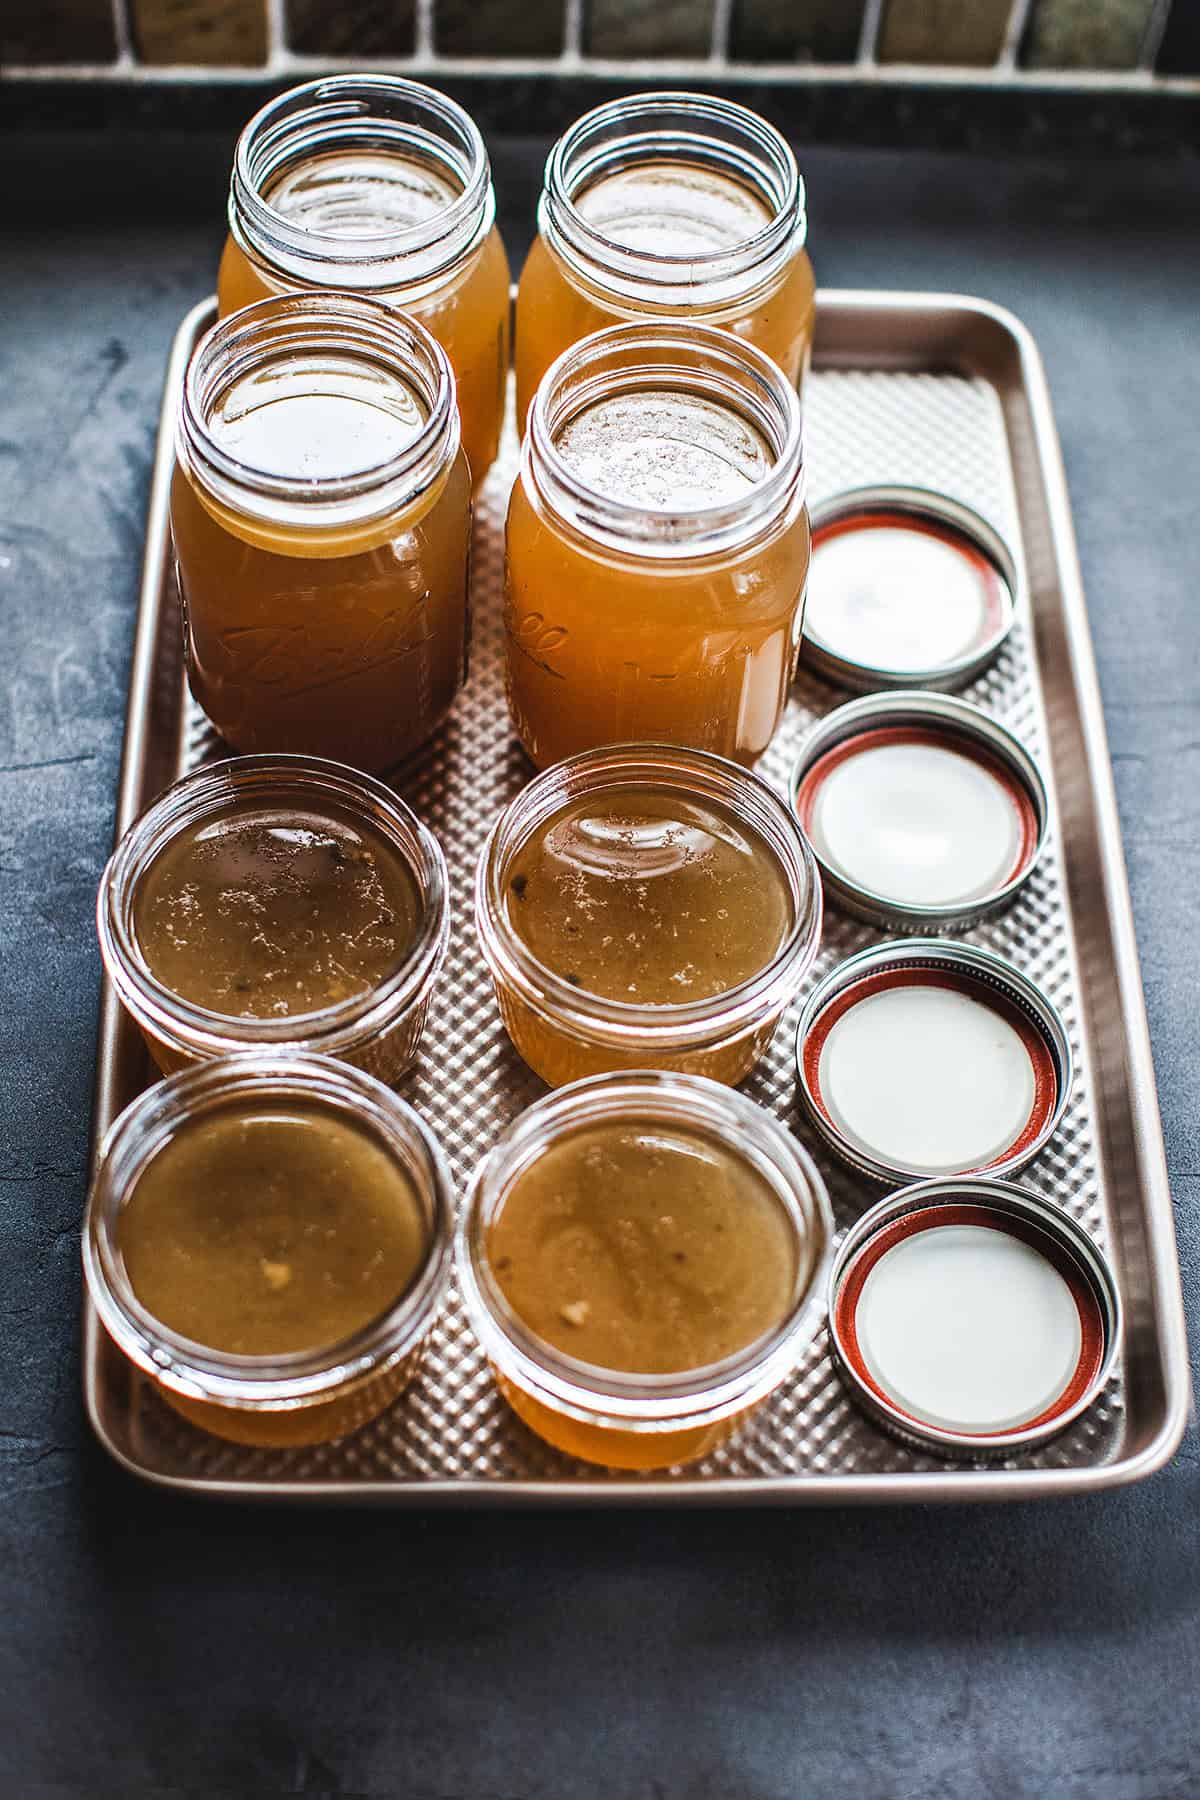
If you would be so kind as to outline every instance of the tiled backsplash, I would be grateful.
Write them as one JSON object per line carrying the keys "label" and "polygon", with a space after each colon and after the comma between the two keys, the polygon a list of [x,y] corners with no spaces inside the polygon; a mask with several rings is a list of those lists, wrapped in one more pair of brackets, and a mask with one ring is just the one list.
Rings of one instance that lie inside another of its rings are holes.
{"label": "tiled backsplash", "polygon": [[945,69],[987,71],[1008,82],[1108,77],[1108,85],[1147,84],[1200,74],[1200,0],[0,0],[0,60],[12,70],[46,69],[257,69],[282,74],[314,64],[400,63],[434,73],[443,64],[467,74],[471,63],[500,59],[538,71],[586,74],[598,65],[659,64],[663,69],[771,71],[772,80],[812,81],[825,69],[896,81]]}

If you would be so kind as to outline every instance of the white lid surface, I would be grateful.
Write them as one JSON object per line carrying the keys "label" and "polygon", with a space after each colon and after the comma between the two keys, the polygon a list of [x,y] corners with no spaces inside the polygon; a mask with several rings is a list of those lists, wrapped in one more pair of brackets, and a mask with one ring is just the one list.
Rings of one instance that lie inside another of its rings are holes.
{"label": "white lid surface", "polygon": [[983,1433],[1017,1429],[1048,1411],[1069,1386],[1083,1351],[1078,1305],[1063,1275],[1037,1249],[1005,1231],[981,1225],[954,1224],[920,1230],[886,1250],[865,1278],[854,1312],[859,1350],[868,1373],[892,1403],[918,1420],[943,1429]]}
{"label": "white lid surface", "polygon": [[843,660],[900,673],[918,673],[952,664],[986,640],[989,632],[988,580],[975,562],[952,542],[918,526],[869,524],[815,538],[804,631]]}
{"label": "white lid surface", "polygon": [[1014,795],[1002,779],[982,763],[942,742],[885,741],[867,745],[838,762],[818,783],[808,826],[816,853],[855,886],[907,905],[948,906],[982,898],[1000,889],[1015,871],[1023,844],[1022,817]]}
{"label": "white lid surface", "polygon": [[833,1123],[857,1148],[896,1168],[930,1175],[956,1173],[984,1167],[1004,1154],[1019,1139],[1031,1117],[1037,1095],[1036,1073],[1029,1051],[1016,1028],[991,1007],[965,993],[933,984],[884,987],[849,1006],[833,1023],[819,1052],[818,1073],[821,1097]]}

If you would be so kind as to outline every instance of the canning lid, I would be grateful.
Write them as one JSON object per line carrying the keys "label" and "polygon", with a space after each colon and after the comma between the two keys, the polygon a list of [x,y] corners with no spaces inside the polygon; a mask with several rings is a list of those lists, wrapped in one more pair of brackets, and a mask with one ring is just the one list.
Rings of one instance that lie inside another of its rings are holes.
{"label": "canning lid", "polygon": [[874,923],[932,928],[967,925],[1008,903],[1033,872],[1044,845],[1048,820],[1047,792],[1037,766],[1016,738],[976,705],[946,695],[894,693],[868,696],[839,707],[816,726],[802,744],[791,782],[792,804],[819,863],[827,897],[850,913]]}
{"label": "canning lid", "polygon": [[875,486],[844,491],[812,509],[812,556],[802,646],[804,661],[826,677],[854,689],[957,687],[974,677],[995,657],[1013,625],[1018,581],[1015,561],[1003,538],[975,511],[944,494],[915,487]]}
{"label": "canning lid", "polygon": [[1108,1262],[1083,1229],[1060,1207],[1009,1181],[953,1179],[919,1183],[881,1201],[856,1223],[840,1246],[829,1281],[829,1334],[834,1361],[855,1400],[881,1425],[905,1441],[952,1456],[987,1457],[1028,1449],[1061,1432],[1094,1401],[1109,1377],[1120,1336],[1121,1312],[1116,1284]]}
{"label": "canning lid", "polygon": [[816,1128],[839,1157],[874,1179],[886,1181],[982,1173],[998,1176],[1018,1171],[1041,1150],[1060,1123],[1071,1087],[1072,1058],[1065,1026],[1050,1000],[1006,959],[976,946],[916,939],[872,947],[844,961],[812,992],[802,1015],[796,1039],[800,1094]]}

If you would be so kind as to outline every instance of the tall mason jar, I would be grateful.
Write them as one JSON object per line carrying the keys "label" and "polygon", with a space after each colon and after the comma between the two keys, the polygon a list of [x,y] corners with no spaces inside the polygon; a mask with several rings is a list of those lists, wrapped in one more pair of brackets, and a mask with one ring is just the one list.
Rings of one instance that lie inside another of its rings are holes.
{"label": "tall mason jar", "polygon": [[271,295],[320,288],[374,296],[418,318],[446,350],[455,374],[464,445],[476,487],[495,458],[503,417],[509,356],[509,264],[495,220],[495,198],[487,152],[475,123],[458,104],[426,85],[394,76],[350,74],[324,78],[296,87],[263,107],[244,128],[236,148],[228,205],[229,232],[220,266],[217,297],[222,314]]}

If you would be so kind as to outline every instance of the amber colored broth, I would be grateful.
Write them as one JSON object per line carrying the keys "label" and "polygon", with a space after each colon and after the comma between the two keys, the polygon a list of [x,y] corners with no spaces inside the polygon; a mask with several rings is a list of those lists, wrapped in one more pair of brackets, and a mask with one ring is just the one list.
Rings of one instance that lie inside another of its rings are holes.
{"label": "amber colored broth", "polygon": [[584,1363],[616,1371],[658,1375],[698,1368],[733,1355],[783,1323],[791,1304],[798,1269],[794,1233],[782,1202],[762,1175],[733,1151],[701,1132],[656,1120],[631,1120],[583,1128],[549,1147],[513,1181],[487,1233],[487,1258],[494,1277],[513,1312],[537,1338]]}
{"label": "amber colored broth", "polygon": [[247,803],[183,829],[156,858],[139,883],[134,903],[134,930],[138,947],[152,973],[170,990],[193,1004],[232,1017],[266,1019],[308,1014],[369,991],[400,968],[417,937],[422,915],[417,882],[403,854],[378,832],[328,809],[314,810]]}
{"label": "amber colored broth", "polygon": [[332,1110],[290,1101],[269,1109],[241,1102],[184,1123],[146,1165],[121,1213],[117,1241],[133,1291],[142,1306],[166,1328],[213,1350],[253,1357],[320,1350],[340,1342],[380,1317],[402,1296],[425,1257],[428,1228],[409,1172],[367,1130]]}
{"label": "amber colored broth", "polygon": [[776,956],[794,923],[790,891],[775,854],[725,808],[644,786],[600,794],[572,802],[541,824],[515,855],[504,889],[507,923],[541,964],[589,993],[632,1004],[671,1006],[716,996],[760,973]]}

